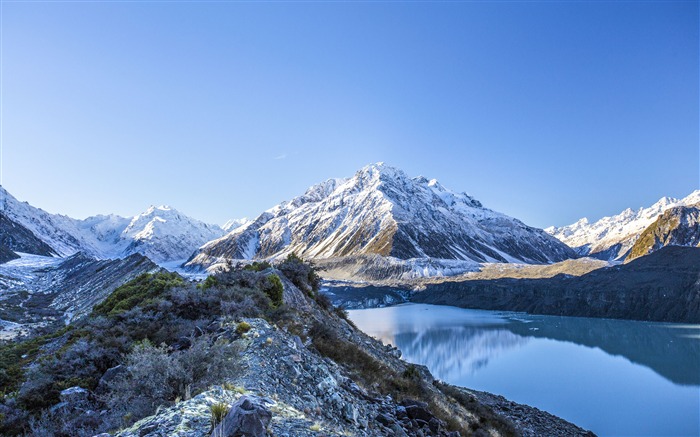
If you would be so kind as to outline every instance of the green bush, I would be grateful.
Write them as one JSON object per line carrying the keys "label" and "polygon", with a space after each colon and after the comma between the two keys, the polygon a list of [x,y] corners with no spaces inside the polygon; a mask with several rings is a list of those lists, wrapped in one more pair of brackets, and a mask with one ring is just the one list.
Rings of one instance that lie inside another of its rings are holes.
{"label": "green bush", "polygon": [[283,285],[281,280],[279,276],[275,274],[271,274],[266,277],[266,283],[264,287],[265,292],[272,302],[272,306],[276,308],[282,305],[283,301]]}
{"label": "green bush", "polygon": [[97,305],[93,308],[93,315],[99,315],[114,316],[120,314],[137,306],[146,304],[161,296],[165,291],[173,287],[183,285],[184,281],[177,273],[165,272],[160,272],[153,274],[144,274],[118,288],[112,293],[101,303]]}
{"label": "green bush", "polygon": [[271,263],[264,261],[260,262],[256,261],[251,264],[247,265],[243,268],[243,270],[256,272],[260,272],[267,269],[271,267]]}
{"label": "green bush", "polygon": [[312,264],[304,261],[294,253],[290,253],[284,261],[277,266],[277,267],[293,284],[313,298],[318,292],[321,283],[321,279],[316,272]]}
{"label": "green bush", "polygon": [[419,372],[417,367],[413,364],[409,364],[402,374],[403,377],[407,379],[412,379],[416,380],[421,378],[420,372]]}
{"label": "green bush", "polygon": [[248,332],[251,328],[251,325],[248,323],[244,321],[238,324],[236,328],[236,332],[239,334],[243,334]]}
{"label": "green bush", "polygon": [[213,287],[218,285],[218,281],[216,277],[214,276],[208,276],[199,286],[199,288],[205,290]]}

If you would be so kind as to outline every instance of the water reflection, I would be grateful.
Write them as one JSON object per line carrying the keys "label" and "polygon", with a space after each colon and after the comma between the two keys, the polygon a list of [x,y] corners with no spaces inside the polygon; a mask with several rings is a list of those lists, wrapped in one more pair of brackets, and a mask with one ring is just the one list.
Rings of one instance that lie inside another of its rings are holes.
{"label": "water reflection", "polygon": [[402,305],[397,307],[350,311],[351,318],[365,332],[400,348],[406,360],[426,365],[436,377],[454,384],[497,393],[515,401],[532,405],[557,415],[604,436],[696,436],[700,435],[700,339],[700,325],[687,325],[529,315],[463,309],[444,306],[418,305]]}
{"label": "water reflection", "polygon": [[404,305],[390,308],[351,311],[351,317],[365,332],[398,347],[408,361],[424,364],[439,378],[448,381],[457,379],[466,373],[472,373],[487,365],[489,361],[501,355],[507,350],[524,346],[532,338],[545,338],[600,349],[611,355],[624,357],[630,361],[647,367],[673,383],[685,385],[700,385],[700,325],[686,325],[618,320],[527,315],[516,313],[501,313],[426,305]]}
{"label": "water reflection", "polygon": [[527,339],[501,328],[483,329],[475,327],[453,327],[447,328],[431,329],[420,333],[414,332],[397,333],[394,337],[395,344],[402,352],[408,361],[421,363],[430,368],[434,375],[443,380],[456,380],[466,373],[473,373],[488,365],[489,361],[499,356],[509,349],[521,346],[526,343]]}

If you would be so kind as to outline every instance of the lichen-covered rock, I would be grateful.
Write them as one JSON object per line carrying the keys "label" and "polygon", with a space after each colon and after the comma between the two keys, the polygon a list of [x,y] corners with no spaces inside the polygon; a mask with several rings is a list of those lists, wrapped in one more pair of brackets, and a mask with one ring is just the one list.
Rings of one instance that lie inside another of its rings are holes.
{"label": "lichen-covered rock", "polygon": [[211,437],[235,437],[239,436],[254,437],[263,437],[266,433],[267,427],[272,417],[272,413],[267,407],[264,401],[258,398],[250,396],[242,396],[231,408],[228,413],[212,432]]}

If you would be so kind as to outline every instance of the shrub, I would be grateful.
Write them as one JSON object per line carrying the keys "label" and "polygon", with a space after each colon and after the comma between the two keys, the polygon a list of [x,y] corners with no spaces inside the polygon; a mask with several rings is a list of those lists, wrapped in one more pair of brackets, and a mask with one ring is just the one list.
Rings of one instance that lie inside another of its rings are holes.
{"label": "shrub", "polygon": [[236,332],[239,334],[243,334],[248,332],[251,328],[251,325],[248,323],[244,321],[238,324],[236,328]]}
{"label": "shrub", "polygon": [[239,351],[231,349],[230,344],[220,341],[214,343],[208,334],[192,340],[192,345],[189,349],[173,352],[164,345],[154,346],[147,341],[136,344],[133,350],[125,359],[126,372],[116,378],[110,384],[108,403],[111,410],[121,417],[130,412],[129,422],[133,422],[154,412],[158,406],[171,404],[178,398],[188,398],[190,393],[195,395],[235,372],[237,361],[233,358],[237,356]]}
{"label": "shrub", "polygon": [[320,286],[321,280],[311,263],[306,263],[294,253],[290,253],[284,261],[277,266],[280,271],[297,287],[312,297],[316,295]]}
{"label": "shrub", "polygon": [[177,273],[163,272],[152,274],[144,274],[118,288],[112,293],[101,303],[97,305],[93,308],[93,315],[105,315],[112,316],[120,314],[139,305],[147,304],[163,294],[166,290],[183,284],[183,280]]}
{"label": "shrub", "polygon": [[266,277],[266,282],[264,288],[263,288],[265,292],[270,299],[274,308],[279,307],[283,302],[283,285],[281,280],[279,276],[275,274],[271,274]]}
{"label": "shrub", "polygon": [[256,261],[251,264],[247,265],[243,268],[243,270],[256,272],[260,272],[265,270],[271,267],[270,263],[265,261],[259,262]]}
{"label": "shrub", "polygon": [[316,295],[315,299],[318,304],[324,309],[327,311],[331,311],[334,308],[332,303],[330,299],[327,295],[320,293]]}
{"label": "shrub", "polygon": [[230,409],[229,405],[225,403],[214,403],[210,408],[210,416],[211,414],[210,421],[213,429],[218,425],[218,424],[222,422],[228,413]]}
{"label": "shrub", "polygon": [[218,281],[216,277],[209,275],[198,287],[204,290],[211,288],[218,285]]}
{"label": "shrub", "polygon": [[420,379],[421,377],[420,373],[415,365],[411,364],[409,364],[402,374],[403,377],[407,379]]}

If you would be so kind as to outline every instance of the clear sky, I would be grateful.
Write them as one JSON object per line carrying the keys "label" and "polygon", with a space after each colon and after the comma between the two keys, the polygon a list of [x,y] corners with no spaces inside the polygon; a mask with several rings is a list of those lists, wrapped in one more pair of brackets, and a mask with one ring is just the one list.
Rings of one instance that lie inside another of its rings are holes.
{"label": "clear sky", "polygon": [[80,218],[99,213],[137,214],[151,204],[168,204],[195,218],[221,224],[229,218],[253,216],[327,178],[349,176],[368,163],[382,161],[405,170],[410,176],[425,175],[456,191],[466,191],[490,207],[536,226],[565,225],[585,216],[593,219],[653,203],[662,196],[684,197],[700,184],[698,1],[618,2],[267,2],[2,2],[2,91],[3,185],[16,197],[47,210]]}

